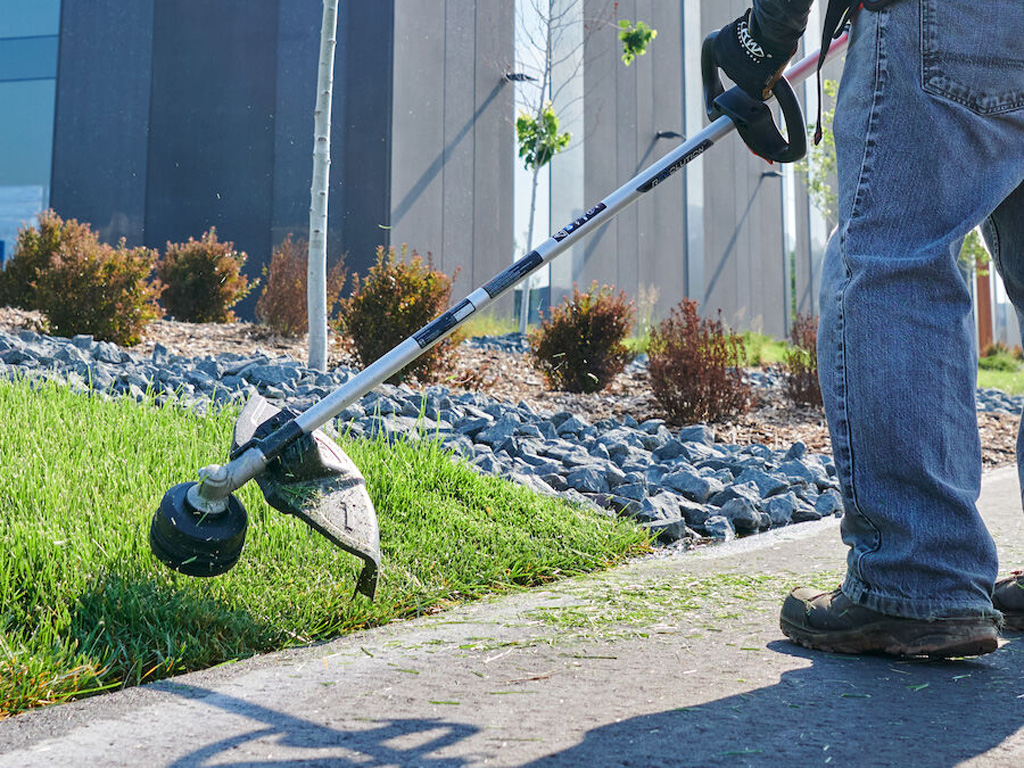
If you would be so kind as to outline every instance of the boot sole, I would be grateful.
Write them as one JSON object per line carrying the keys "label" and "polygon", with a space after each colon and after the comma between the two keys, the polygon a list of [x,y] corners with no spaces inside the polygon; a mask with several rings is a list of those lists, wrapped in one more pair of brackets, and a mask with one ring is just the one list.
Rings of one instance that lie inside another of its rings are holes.
{"label": "boot sole", "polygon": [[858,655],[872,653],[904,657],[938,659],[967,656],[978,656],[994,652],[998,646],[998,632],[994,623],[980,625],[976,622],[958,622],[951,620],[940,622],[913,622],[908,624],[906,620],[881,622],[854,630],[838,631],[820,631],[797,625],[782,617],[779,622],[783,633],[791,640],[806,648],[834,653]]}

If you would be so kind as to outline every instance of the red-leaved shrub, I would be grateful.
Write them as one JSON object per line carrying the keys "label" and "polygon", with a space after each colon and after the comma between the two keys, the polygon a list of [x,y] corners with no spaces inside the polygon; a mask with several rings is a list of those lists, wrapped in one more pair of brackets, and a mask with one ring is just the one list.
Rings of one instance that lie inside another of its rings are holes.
{"label": "red-leaved shrub", "polygon": [[27,226],[20,228],[12,256],[0,274],[0,306],[10,306],[28,310],[39,310],[36,294],[36,283],[41,273],[48,269],[56,253],[63,247],[72,252],[82,252],[98,245],[98,235],[85,223],[80,223],[74,219],[64,220],[51,209],[39,214],[37,227]]}
{"label": "red-leaved shrub", "polygon": [[137,344],[147,323],[163,315],[157,300],[162,288],[151,279],[157,253],[144,247],[128,248],[123,238],[116,247],[102,243],[89,225],[73,219],[65,221],[51,209],[38,215],[38,226],[20,229],[13,258],[0,274],[0,303],[40,312],[45,316],[47,332],[57,335],[92,334],[95,338],[127,346]]}
{"label": "red-leaved shrub", "polygon": [[142,247],[127,248],[123,239],[116,248],[96,242],[85,246],[63,244],[54,255],[48,267],[39,274],[35,289],[38,308],[46,316],[51,334],[63,336],[86,334],[124,346],[137,344],[146,325],[163,314],[157,302],[161,288],[150,279],[157,256],[156,251]]}
{"label": "red-leaved shrub", "polygon": [[822,406],[822,397],[818,377],[817,352],[817,338],[818,318],[814,316],[797,314],[790,335],[790,346],[783,356],[783,368],[786,393],[790,400],[799,405]]}
{"label": "red-leaved shrub", "polygon": [[720,310],[717,319],[701,318],[698,311],[698,302],[685,299],[672,310],[670,317],[653,330],[648,350],[650,383],[655,397],[674,423],[713,422],[733,414],[744,412],[749,407],[750,389],[743,379],[744,345],[741,336],[725,331]]}
{"label": "red-leaved shrub", "polygon": [[[273,252],[269,266],[264,269],[263,289],[256,306],[256,318],[274,331],[285,336],[301,336],[308,331],[307,291],[308,279],[308,243],[305,239],[293,240],[291,233]],[[342,258],[328,271],[326,287],[327,317],[331,317],[338,302],[347,277]]]}

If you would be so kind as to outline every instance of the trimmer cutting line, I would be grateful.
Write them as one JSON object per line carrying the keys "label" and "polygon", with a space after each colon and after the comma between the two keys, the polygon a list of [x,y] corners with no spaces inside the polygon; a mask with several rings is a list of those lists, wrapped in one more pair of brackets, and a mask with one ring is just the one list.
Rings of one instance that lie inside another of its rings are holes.
{"label": "trimmer cutting line", "polygon": [[[237,562],[243,546],[247,522],[246,511],[233,492],[255,478],[270,506],[298,517],[339,546],[365,561],[356,590],[373,599],[380,563],[378,522],[361,474],[344,452],[319,429],[352,403],[402,369],[495,300],[699,156],[736,128],[753,152],[772,161],[791,162],[803,156],[806,146],[802,111],[790,83],[800,83],[817,70],[819,55],[817,51],[790,67],[772,90],[785,119],[789,140],[783,138],[766,103],[749,98],[737,86],[727,91],[722,86],[710,39],[705,42],[702,59],[705,105],[711,124],[660,159],[475,291],[307,410],[298,414],[280,411],[258,396],[250,400],[235,424],[234,447],[227,465],[210,465],[199,471],[199,481],[176,485],[165,494],[151,524],[150,541],[154,554],[170,567],[192,576],[213,576],[227,571]],[[839,54],[849,42],[846,32],[829,47],[828,59]]]}

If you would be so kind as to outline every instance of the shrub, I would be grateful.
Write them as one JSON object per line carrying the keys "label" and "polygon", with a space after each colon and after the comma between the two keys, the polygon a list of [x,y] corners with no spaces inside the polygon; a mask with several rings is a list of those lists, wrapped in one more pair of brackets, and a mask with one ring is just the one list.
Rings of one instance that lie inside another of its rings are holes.
{"label": "shrub", "polygon": [[564,297],[561,305],[551,309],[539,328],[530,335],[530,348],[534,367],[541,372],[550,388],[570,392],[592,393],[604,389],[612,380],[635,356],[623,343],[634,325],[635,307],[622,291],[617,297],[608,285],[598,289],[596,281],[586,293],[581,293],[574,285],[573,298]]}
{"label": "shrub", "polygon": [[649,348],[649,375],[654,396],[672,421],[679,423],[702,421],[716,421],[726,416],[745,411],[749,407],[750,388],[743,380],[742,365],[746,357],[742,337],[725,331],[719,310],[717,319],[703,319],[698,315],[698,302],[685,298],[653,332]]}
{"label": "shrub", "polygon": [[123,239],[116,248],[97,242],[95,237],[62,244],[52,256],[48,266],[40,272],[35,284],[35,299],[39,310],[45,314],[51,333],[63,336],[84,333],[125,346],[137,344],[144,326],[161,315],[162,311],[157,302],[161,288],[150,280],[157,257],[157,252],[146,248],[127,248]]}
{"label": "shrub", "polygon": [[1020,369],[1021,357],[1018,346],[1011,350],[1004,342],[998,341],[987,346],[982,352],[978,362],[979,369],[992,371],[1015,372]]}
{"label": "shrub", "polygon": [[5,269],[0,270],[0,306],[7,305],[27,310],[40,310],[36,295],[36,283],[40,275],[48,269],[55,255],[62,246],[73,252],[80,252],[98,246],[98,237],[88,224],[80,224],[76,219],[64,220],[51,209],[38,214],[38,227],[24,227],[19,230],[13,254]]}
{"label": "shrub", "polygon": [[818,377],[817,354],[816,348],[818,320],[816,316],[797,314],[790,335],[790,346],[784,354],[783,361],[786,394],[795,404],[822,406],[822,397]]}
{"label": "shrub", "polygon": [[[449,277],[433,269],[428,257],[426,264],[414,249],[408,257],[407,247],[403,245],[397,261],[394,248],[377,247],[376,261],[362,281],[356,274],[351,295],[340,302],[337,328],[345,336],[348,345],[363,366],[371,364],[443,312],[448,307],[453,281],[458,272]],[[412,377],[431,382],[453,368],[456,343],[462,335],[456,332],[433,347],[404,369],[390,378],[388,383],[398,383]]]}
{"label": "shrub", "polygon": [[[257,319],[279,334],[287,336],[301,336],[308,331],[307,287],[308,283],[308,242],[302,238],[294,242],[291,233],[273,252],[269,266],[263,269],[264,286],[255,309]],[[347,277],[342,258],[328,271],[326,288],[327,296],[327,316],[331,317],[338,302]]]}
{"label": "shrub", "polygon": [[247,259],[246,253],[235,251],[233,242],[222,242],[217,239],[215,227],[211,229],[198,240],[190,237],[187,243],[168,243],[164,256],[157,264],[157,276],[165,287],[161,300],[164,307],[175,319],[188,322],[233,322],[236,318],[230,309],[247,295],[252,287],[241,270]]}

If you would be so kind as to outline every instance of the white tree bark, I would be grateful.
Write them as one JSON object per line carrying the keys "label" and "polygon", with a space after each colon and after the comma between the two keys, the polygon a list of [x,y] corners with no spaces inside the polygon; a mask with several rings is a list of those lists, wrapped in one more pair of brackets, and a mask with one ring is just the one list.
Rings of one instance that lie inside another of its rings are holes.
{"label": "white tree bark", "polygon": [[314,144],[307,271],[308,353],[308,368],[325,372],[327,365],[327,318],[326,295],[327,229],[329,186],[331,117],[338,6],[339,0],[324,0],[316,102],[314,116]]}
{"label": "white tree bark", "polygon": [[[537,106],[534,117],[540,126],[545,105],[545,100],[551,85],[552,61],[552,43],[554,20],[554,0],[548,0],[547,12],[543,19],[545,30],[545,51],[542,76]],[[526,252],[533,248],[534,228],[537,192],[541,167],[535,164],[532,169],[531,196]],[[519,332],[525,334],[528,328],[532,276],[526,278],[521,284],[521,294]]]}

